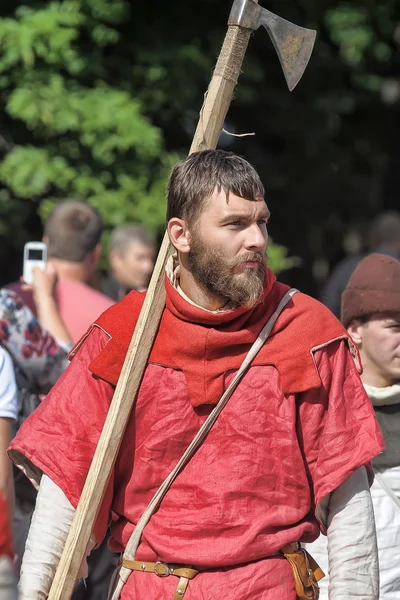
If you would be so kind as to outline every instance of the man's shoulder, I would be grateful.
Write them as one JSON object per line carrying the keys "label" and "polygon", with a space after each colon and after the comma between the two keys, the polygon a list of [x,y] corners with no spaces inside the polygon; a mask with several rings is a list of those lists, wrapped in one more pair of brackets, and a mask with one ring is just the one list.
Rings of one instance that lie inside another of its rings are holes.
{"label": "man's shoulder", "polygon": [[56,299],[60,314],[74,342],[78,342],[82,335],[91,325],[96,318],[108,308],[113,305],[113,301],[98,291],[92,288],[85,283],[79,281],[64,279],[60,279],[57,284],[56,291]]}
{"label": "man's shoulder", "polygon": [[293,295],[291,300],[278,319],[276,331],[289,329],[297,332],[305,329],[307,333],[307,338],[328,330],[337,333],[346,334],[344,327],[329,308],[316,299],[299,291]]}
{"label": "man's shoulder", "polygon": [[109,340],[113,340],[113,347],[116,345],[119,349],[128,347],[145,297],[145,293],[133,291],[117,303],[111,303],[90,326],[83,336],[81,337],[69,353],[69,357],[71,360],[82,345],[87,339],[90,333],[95,329],[101,330]]}
{"label": "man's shoulder", "polygon": [[56,293],[57,299],[61,304],[65,301],[70,301],[71,297],[84,301],[95,302],[100,308],[100,310],[105,310],[114,304],[114,301],[98,290],[81,281],[62,279],[58,279]]}
{"label": "man's shoulder", "polygon": [[308,322],[309,327],[314,328],[319,327],[321,323],[327,324],[328,323],[334,325],[344,331],[344,329],[340,322],[328,307],[318,300],[308,295],[301,292],[299,292],[294,295],[293,300],[299,316],[303,322]]}
{"label": "man's shoulder", "polygon": [[145,292],[132,291],[119,302],[111,306],[96,319],[94,325],[103,329],[112,337],[117,334],[120,335],[124,332],[129,332],[132,334],[141,310],[146,294]]}
{"label": "man's shoulder", "polygon": [[260,361],[264,358],[271,364],[275,365],[280,374],[282,388],[285,393],[295,393],[319,386],[321,382],[314,363],[313,354],[316,350],[327,346],[337,340],[348,340],[347,332],[331,311],[317,300],[298,291],[292,298],[279,317],[273,330],[270,338],[260,352]]}
{"label": "man's shoulder", "polygon": [[[95,336],[95,345],[100,339],[100,345],[89,349],[88,356],[90,360],[88,367],[91,372],[112,384],[116,385],[121,367],[128,348],[145,298],[145,292],[132,291],[119,302],[113,305],[100,315],[74,347],[69,354],[70,359],[74,358],[77,352],[96,330],[100,334]],[[106,371],[108,376],[103,376]]]}
{"label": "man's shoulder", "polygon": [[305,339],[311,351],[319,347],[324,346],[338,339],[348,339],[348,333],[342,324],[329,308],[316,299],[303,293],[297,293],[294,297],[295,316],[292,326],[295,332],[296,337]]}

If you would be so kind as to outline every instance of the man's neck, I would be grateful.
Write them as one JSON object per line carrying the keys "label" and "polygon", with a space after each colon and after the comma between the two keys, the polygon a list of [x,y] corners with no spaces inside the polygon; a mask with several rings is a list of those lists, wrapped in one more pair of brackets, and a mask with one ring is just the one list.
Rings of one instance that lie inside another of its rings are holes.
{"label": "man's neck", "polygon": [[86,267],[84,264],[61,260],[52,258],[48,260],[54,266],[58,276],[61,279],[73,281],[79,281],[84,283],[88,283],[88,272]]}
{"label": "man's neck", "polygon": [[361,375],[361,379],[364,384],[377,388],[387,388],[399,382],[394,379],[390,378],[384,374],[381,373],[364,362],[361,355],[361,361],[363,365],[363,372]]}
{"label": "man's neck", "polygon": [[196,305],[209,311],[215,311],[223,309],[227,303],[227,299],[220,297],[211,295],[204,286],[201,286],[195,279],[190,271],[189,271],[181,265],[179,279],[179,285],[184,294]]}

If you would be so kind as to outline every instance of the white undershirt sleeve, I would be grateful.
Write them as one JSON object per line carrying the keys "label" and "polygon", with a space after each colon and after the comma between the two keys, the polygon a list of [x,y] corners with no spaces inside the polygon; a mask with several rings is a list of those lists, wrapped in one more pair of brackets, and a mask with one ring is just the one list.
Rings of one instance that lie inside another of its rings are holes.
{"label": "white undershirt sleeve", "polygon": [[0,417],[11,419],[12,421],[16,421],[18,414],[18,408],[17,389],[15,379],[14,369],[11,357],[5,349],[0,345]]}
{"label": "white undershirt sleeve", "polygon": [[[330,575],[329,592],[329,600],[378,600],[379,581],[377,551],[374,516],[367,475],[365,467],[361,467],[336,489],[331,493],[327,512],[329,568]],[[44,475],[42,479],[29,533],[21,571],[20,588],[20,600],[46,600],[68,533],[75,511],[60,488]],[[96,542],[92,538],[88,554]]]}
{"label": "white undershirt sleeve", "polygon": [[348,478],[335,490],[330,495],[327,518],[328,553],[329,560],[329,600],[379,600],[379,568],[374,515],[366,467],[361,467]]}
{"label": "white undershirt sleeve", "polygon": [[[21,570],[19,586],[19,600],[46,600],[62,553],[75,512],[75,510],[61,489],[47,476],[43,474],[39,490],[25,549]],[[87,576],[87,568],[85,560],[80,572],[80,576]],[[88,555],[95,544],[95,539],[91,538],[87,554]]]}

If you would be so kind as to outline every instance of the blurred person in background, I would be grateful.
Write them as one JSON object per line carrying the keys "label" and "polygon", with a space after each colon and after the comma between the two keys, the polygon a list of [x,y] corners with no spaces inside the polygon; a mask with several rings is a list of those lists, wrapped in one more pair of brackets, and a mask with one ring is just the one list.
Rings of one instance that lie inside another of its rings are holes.
{"label": "blurred person in background", "polygon": [[[37,318],[14,291],[4,288],[0,290],[0,349],[10,384],[15,375],[18,395],[11,401],[12,395],[9,386],[7,395],[8,401],[5,406],[3,401],[3,414],[7,406],[10,420],[8,442],[4,441],[7,436],[2,436],[6,449],[11,438],[22,423],[40,403],[40,397],[49,391],[68,364],[67,353],[72,346],[72,342],[60,316],[54,296],[56,273],[48,264],[46,270],[34,269],[34,282],[32,287],[25,287],[32,291],[36,309]],[[13,527],[16,557],[16,571],[18,571],[22,560],[28,530],[36,499],[36,493],[29,481],[14,469],[15,489],[15,509],[13,517]],[[5,382],[2,387],[5,395]]]}
{"label": "blurred person in background", "polygon": [[[101,250],[101,238],[104,226],[100,213],[87,203],[71,200],[66,200],[55,207],[45,223],[43,240],[47,245],[48,264],[56,274],[55,297],[60,315],[70,338],[75,343],[81,338],[97,317],[115,302],[89,285],[96,277]],[[93,552],[89,560],[89,574],[85,585],[80,581],[73,596],[75,600],[83,598],[101,600],[106,598],[110,580],[114,567],[112,555],[107,546],[107,537],[101,546]],[[18,292],[35,313],[36,309],[32,293],[26,292],[22,283],[18,282],[10,287]]]}
{"label": "blurred person in background", "polygon": [[[372,403],[385,440],[386,449],[373,460],[375,478],[371,491],[376,524],[380,572],[380,600],[398,600],[400,596],[400,375],[400,262],[394,258],[381,254],[371,254],[360,262],[352,275],[342,296],[341,319],[359,350],[363,369],[361,377],[365,389]],[[321,538],[307,547],[327,574],[328,558],[325,538]],[[355,547],[359,541],[352,522],[342,528],[342,536],[348,536]],[[328,576],[320,582],[321,592],[320,600],[328,600]],[[351,560],[352,547],[349,543],[347,559]]]}
{"label": "blurred person in background", "polygon": [[113,230],[110,239],[110,250],[109,255],[110,273],[103,279],[101,287],[103,293],[116,301],[120,300],[131,290],[142,291],[147,289],[154,266],[156,254],[156,245],[154,237],[140,224],[132,224],[118,227]]}
{"label": "blurred person in background", "polygon": [[[390,211],[381,214],[374,220],[371,226],[368,242],[369,253],[379,253],[388,255],[398,259],[400,256],[400,213],[394,211]],[[347,257],[340,261],[333,270],[321,294],[321,301],[340,319],[341,296],[351,276],[358,264],[366,255],[365,253]]]}
{"label": "blurred person in background", "polygon": [[[46,270],[35,269],[32,290],[26,284],[19,287],[26,297],[31,292],[36,316],[13,290],[5,289],[0,290],[0,343],[6,348],[9,355],[13,357],[19,391],[18,424],[19,426],[39,404],[38,396],[46,394],[69,364],[67,354],[72,345],[72,341],[61,317],[55,297],[55,290],[58,285],[56,268],[51,262],[46,265]],[[113,570],[112,555],[105,542],[100,548],[92,554],[89,560],[89,575],[85,584],[80,580],[73,595],[73,600],[102,600],[106,598],[111,574]],[[36,491],[29,481],[16,470],[16,502],[14,518],[14,536],[16,551],[18,573],[22,560],[27,536],[36,499]]]}
{"label": "blurred person in background", "polygon": [[[45,224],[43,240],[48,246],[48,262],[54,269],[57,276],[55,295],[60,315],[71,338],[74,343],[78,341],[92,323],[94,319],[113,304],[111,300],[100,292],[89,286],[96,274],[101,250],[101,238],[104,226],[100,213],[87,203],[71,200],[66,200],[55,207],[49,216]],[[36,309],[31,292],[24,291],[21,283],[17,282],[6,287],[15,290],[34,313]]]}

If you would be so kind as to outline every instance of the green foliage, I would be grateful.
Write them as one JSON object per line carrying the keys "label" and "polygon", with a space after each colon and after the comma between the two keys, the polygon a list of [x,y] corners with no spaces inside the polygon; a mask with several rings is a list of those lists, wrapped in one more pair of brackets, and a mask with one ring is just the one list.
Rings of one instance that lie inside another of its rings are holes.
{"label": "green foliage", "polygon": [[[392,50],[389,44],[381,38],[379,28],[376,32],[376,22],[370,8],[365,5],[358,6],[353,4],[343,2],[326,12],[326,21],[331,32],[332,40],[339,45],[341,53],[344,59],[351,67],[358,67],[370,51],[378,61],[388,61],[392,54]],[[385,10],[377,11],[376,17],[381,17],[380,24],[384,26],[387,31],[390,26],[384,6],[381,7]]]}
{"label": "green foliage", "polygon": [[341,52],[345,60],[351,65],[358,65],[363,58],[365,52],[373,42],[374,36],[372,28],[368,25],[368,10],[363,7],[355,7],[346,3],[337,5],[337,7],[327,12],[326,19],[327,23],[331,30],[332,39],[340,46]]}
{"label": "green foliage", "polygon": [[[0,236],[14,248],[38,230],[32,225],[35,214],[45,215],[51,205],[66,197],[84,198],[100,208],[109,227],[131,220],[141,220],[157,232],[164,227],[164,187],[170,165],[188,150],[204,94],[223,39],[231,2],[214,2],[210,0],[139,3],[128,0],[15,0],[0,7],[0,186]],[[268,203],[273,216],[274,236],[294,254],[307,258],[303,266],[308,269],[316,256],[334,260],[341,251],[341,232],[352,219],[374,215],[382,206],[397,207],[400,179],[397,125],[400,113],[399,3],[394,0],[331,0],[269,1],[267,8],[287,19],[318,30],[317,45],[303,81],[291,95],[287,92],[277,57],[263,29],[252,37],[225,129],[238,133],[256,131],[254,138],[221,138],[221,145],[248,157],[257,167],[266,186]],[[290,268],[285,250],[270,248],[271,260]]]}
{"label": "green foliage", "polygon": [[270,238],[268,245],[268,265],[276,275],[284,271],[296,267],[300,266],[302,262],[300,258],[295,256],[289,256],[287,248],[281,245],[274,243]]}
{"label": "green foliage", "polygon": [[89,0],[85,2],[66,0],[62,2],[42,3],[38,9],[20,5],[12,17],[0,19],[0,46],[2,53],[0,64],[0,87],[6,113],[19,130],[19,136],[9,135],[9,147],[0,165],[0,179],[16,198],[35,199],[43,203],[42,214],[60,198],[70,197],[86,199],[99,208],[110,226],[133,220],[141,220],[154,230],[159,229],[164,219],[164,186],[169,168],[175,158],[164,151],[161,132],[144,114],[142,103],[135,96],[133,90],[109,84],[105,77],[99,76],[103,69],[102,52],[107,46],[116,44],[121,36],[114,27],[127,16],[126,3]]}

